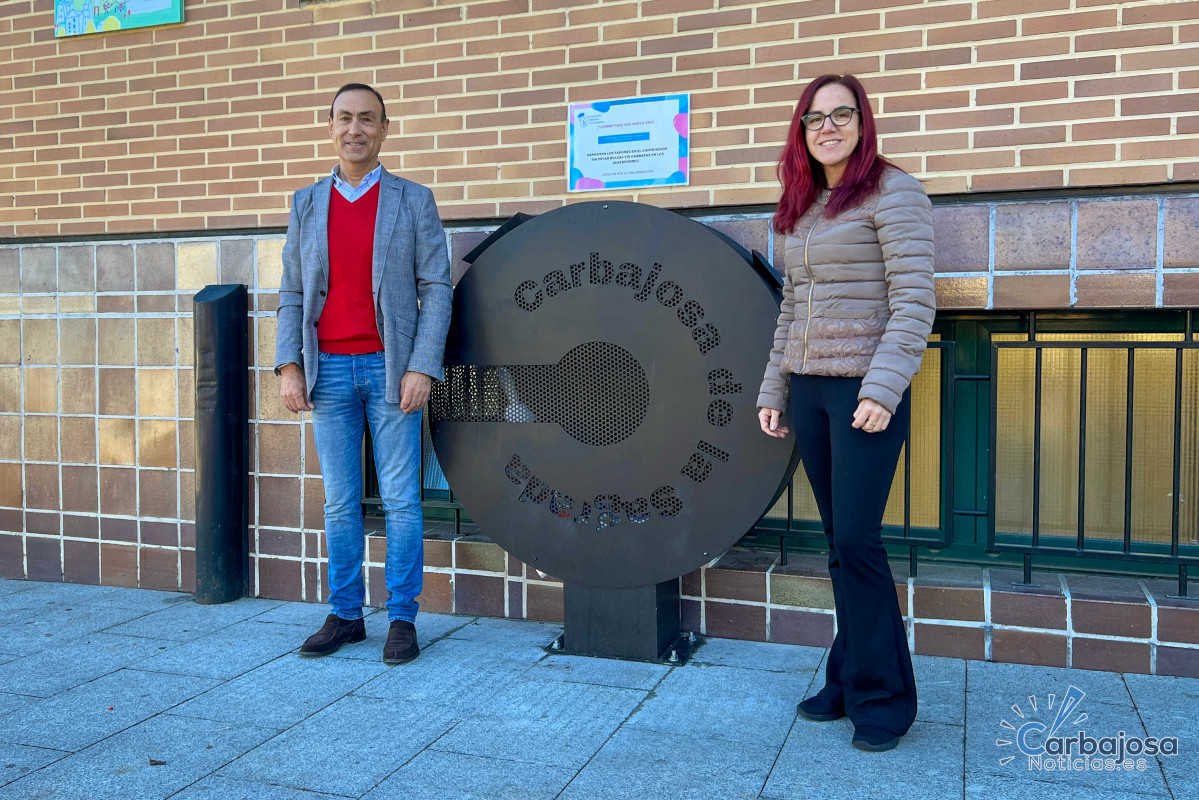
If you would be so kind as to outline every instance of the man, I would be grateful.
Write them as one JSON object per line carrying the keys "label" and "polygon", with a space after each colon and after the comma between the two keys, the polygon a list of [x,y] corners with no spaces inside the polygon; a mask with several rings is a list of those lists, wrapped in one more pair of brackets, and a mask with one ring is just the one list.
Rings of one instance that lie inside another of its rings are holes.
{"label": "man", "polygon": [[370,427],[386,522],[389,633],[382,653],[385,664],[405,664],[419,654],[414,624],[423,580],[423,523],[419,492],[421,411],[428,398],[432,379],[442,379],[442,356],[451,313],[451,281],[444,234],[430,190],[385,171],[377,158],[389,129],[382,95],[368,85],[348,84],[337,91],[329,112],[329,131],[339,162],[330,176],[294,193],[285,247],[278,313],[276,366],[283,404],[292,412],[311,411],[315,441],[325,483],[325,521],[331,613],[319,631],[302,644],[301,655],[323,656],[365,638],[363,577],[362,450],[365,424]]}

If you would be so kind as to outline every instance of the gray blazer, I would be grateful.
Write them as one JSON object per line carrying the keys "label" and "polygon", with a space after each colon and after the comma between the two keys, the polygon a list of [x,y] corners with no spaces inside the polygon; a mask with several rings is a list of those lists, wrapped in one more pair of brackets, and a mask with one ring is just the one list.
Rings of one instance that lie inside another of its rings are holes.
{"label": "gray blazer", "polygon": [[[452,307],[451,278],[445,236],[430,189],[394,175],[383,168],[374,240],[372,275],[377,328],[385,350],[386,400],[399,403],[401,378],[409,369],[443,380],[442,360]],[[302,365],[309,395],[317,381],[318,363],[317,323],[322,312],[328,284],[328,222],[332,176],[294,193],[286,240],[282,253],[283,269],[277,316],[276,374],[287,362]]]}

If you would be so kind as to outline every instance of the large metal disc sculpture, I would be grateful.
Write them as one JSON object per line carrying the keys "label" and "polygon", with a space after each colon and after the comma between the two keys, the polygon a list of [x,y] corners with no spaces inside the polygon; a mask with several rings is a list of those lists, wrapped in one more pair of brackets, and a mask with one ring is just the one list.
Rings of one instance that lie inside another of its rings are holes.
{"label": "large metal disc sculpture", "polygon": [[591,202],[563,207],[520,224],[484,250],[456,288],[444,383],[435,387],[430,407],[433,442],[449,483],[483,531],[517,558],[570,584],[606,589],[649,586],[674,578],[703,564],[735,543],[773,503],[794,467],[793,437],[781,441],[761,434],[756,415],[756,394],[779,310],[777,290],[752,265],[744,251],[703,225],[662,209],[628,202]]}

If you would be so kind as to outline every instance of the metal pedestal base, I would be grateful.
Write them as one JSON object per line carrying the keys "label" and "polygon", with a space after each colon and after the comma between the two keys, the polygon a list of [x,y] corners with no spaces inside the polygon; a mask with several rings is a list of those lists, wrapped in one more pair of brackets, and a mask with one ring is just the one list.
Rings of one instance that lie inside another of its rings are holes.
{"label": "metal pedestal base", "polygon": [[564,634],[559,652],[570,654],[647,661],[669,660],[673,664],[685,657],[685,649],[678,646],[680,635],[680,609],[677,579],[650,586],[626,589],[598,589],[568,584],[564,584]]}

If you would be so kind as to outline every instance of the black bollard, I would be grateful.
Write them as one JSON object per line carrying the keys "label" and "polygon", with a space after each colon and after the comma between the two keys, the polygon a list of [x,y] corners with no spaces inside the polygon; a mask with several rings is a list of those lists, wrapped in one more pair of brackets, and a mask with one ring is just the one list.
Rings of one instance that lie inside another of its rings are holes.
{"label": "black bollard", "polygon": [[194,340],[196,472],[195,482],[196,602],[203,604],[225,603],[247,595],[249,570],[248,557],[248,369],[247,290],[243,284],[209,285],[194,297]]}

